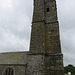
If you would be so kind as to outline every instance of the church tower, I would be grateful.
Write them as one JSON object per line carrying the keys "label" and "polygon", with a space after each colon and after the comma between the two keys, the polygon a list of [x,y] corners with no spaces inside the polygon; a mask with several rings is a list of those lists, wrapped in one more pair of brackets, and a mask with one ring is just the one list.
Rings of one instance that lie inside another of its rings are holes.
{"label": "church tower", "polygon": [[33,18],[32,25],[31,38],[30,47],[30,51],[28,55],[28,61],[29,61],[27,70],[27,72],[28,70],[27,75],[63,75],[63,55],[61,53],[60,39],[59,32],[59,26],[57,16],[56,0],[34,0],[34,7]]}
{"label": "church tower", "polygon": [[59,27],[57,18],[57,14],[56,1],[54,0],[34,0],[34,11],[33,16],[32,29],[31,38],[30,51],[33,53],[53,53],[51,54],[57,53],[61,53],[60,41],[59,36]]}

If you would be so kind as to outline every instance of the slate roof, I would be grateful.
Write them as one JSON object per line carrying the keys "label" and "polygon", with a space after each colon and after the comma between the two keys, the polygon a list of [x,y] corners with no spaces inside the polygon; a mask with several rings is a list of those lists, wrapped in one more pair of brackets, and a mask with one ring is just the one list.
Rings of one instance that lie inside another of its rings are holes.
{"label": "slate roof", "polygon": [[27,62],[27,52],[11,52],[7,53],[0,53],[0,64],[26,64]]}

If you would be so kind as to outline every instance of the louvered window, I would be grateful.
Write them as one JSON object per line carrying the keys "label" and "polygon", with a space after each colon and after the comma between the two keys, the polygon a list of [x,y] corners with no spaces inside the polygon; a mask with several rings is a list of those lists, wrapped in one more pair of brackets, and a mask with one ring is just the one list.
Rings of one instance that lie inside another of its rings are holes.
{"label": "louvered window", "polygon": [[3,75],[13,75],[13,71],[14,72],[12,68],[8,68],[5,70],[5,74]]}

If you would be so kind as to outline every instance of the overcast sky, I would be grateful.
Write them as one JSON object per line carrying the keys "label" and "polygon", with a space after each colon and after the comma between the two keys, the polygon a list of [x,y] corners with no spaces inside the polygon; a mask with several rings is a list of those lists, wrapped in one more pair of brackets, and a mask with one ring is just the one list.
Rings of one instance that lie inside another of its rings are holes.
{"label": "overcast sky", "polygon": [[[6,52],[21,51],[29,50],[30,39],[31,25],[32,20],[33,6],[33,0],[0,0],[0,52]],[[75,0],[57,0],[57,1],[58,17],[60,29],[60,36],[62,48],[62,52],[64,55],[64,65],[71,64],[75,65]]]}

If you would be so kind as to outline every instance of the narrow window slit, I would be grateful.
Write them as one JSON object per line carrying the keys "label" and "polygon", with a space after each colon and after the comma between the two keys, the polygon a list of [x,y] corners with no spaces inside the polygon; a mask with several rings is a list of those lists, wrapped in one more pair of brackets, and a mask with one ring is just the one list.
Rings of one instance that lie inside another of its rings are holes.
{"label": "narrow window slit", "polygon": [[49,7],[47,7],[46,11],[49,12]]}

